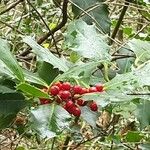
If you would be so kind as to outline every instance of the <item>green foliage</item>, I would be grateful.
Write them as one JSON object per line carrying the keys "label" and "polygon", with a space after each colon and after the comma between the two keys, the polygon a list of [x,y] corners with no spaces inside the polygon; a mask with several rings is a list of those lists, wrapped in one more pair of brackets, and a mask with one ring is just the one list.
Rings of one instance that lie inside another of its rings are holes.
{"label": "green foliage", "polygon": [[17,85],[17,89],[23,91],[23,92],[28,94],[34,97],[41,98],[49,98],[49,97],[48,93],[46,93],[43,91],[29,84],[25,83],[20,83],[22,84]]}
{"label": "green foliage", "polygon": [[[136,111],[136,116],[140,123],[140,128],[143,129],[147,126],[150,125],[150,111],[149,110],[150,106],[150,102],[147,100],[141,100],[141,103],[136,106],[138,107]],[[150,98],[149,99],[150,101]]]}
{"label": "green foliage", "polygon": [[39,75],[48,85],[53,81],[55,77],[59,75],[59,70],[56,68],[52,68],[54,67],[50,64],[46,62],[42,62],[38,67],[39,68],[38,71],[37,71]]}
{"label": "green foliage", "polygon": [[18,63],[14,57],[11,53],[10,51],[10,47],[7,42],[8,41],[6,41],[2,39],[0,39],[0,58],[5,64],[16,76],[20,81],[24,81],[24,76],[21,68]]}
{"label": "green foliage", "polygon": [[100,60],[109,59],[110,57],[108,53],[109,49],[109,47],[105,41],[106,41],[106,37],[105,37],[102,35],[97,33],[96,29],[95,29],[94,25],[87,25],[84,21],[80,20],[76,20],[76,21],[70,23],[68,27],[67,32],[65,35],[65,41],[64,45],[67,46],[65,47],[76,52],[81,56],[87,58],[93,59],[96,60]]}
{"label": "green foliage", "polygon": [[128,44],[130,48],[136,55],[136,63],[140,62],[138,63],[143,63],[149,60],[150,58],[150,50],[149,52],[150,43],[148,41],[144,41],[137,39],[131,39],[133,40],[129,40]]}
{"label": "green foliage", "polygon": [[0,129],[2,129],[8,127],[9,127],[9,126],[12,122],[18,112],[26,106],[25,97],[20,93],[16,92],[16,91],[4,86],[0,86]]}
{"label": "green foliage", "polygon": [[96,123],[97,119],[99,115],[97,112],[94,112],[90,110],[87,106],[83,107],[81,109],[81,117],[90,125],[94,128],[97,128]]}
{"label": "green foliage", "polygon": [[[79,17],[81,16],[83,20],[89,24],[95,23],[99,29],[105,33],[109,33],[110,31],[110,19],[108,15],[109,15],[108,8],[109,7],[105,4],[102,4],[103,0],[85,0],[87,1],[83,0],[84,1],[78,0],[71,0],[75,3],[74,4],[72,7],[73,12],[75,16],[75,17]],[[84,13],[83,11],[84,9]]]}
{"label": "green foliage", "polygon": [[47,49],[43,48],[43,47],[36,43],[36,41],[32,40],[34,39],[28,36],[27,36],[23,38],[23,41],[29,45],[33,50],[34,53],[38,55],[39,60],[41,61],[41,60],[51,64],[55,67],[53,68],[58,68],[59,70],[64,72],[68,70],[68,66],[67,65],[63,60],[64,59],[60,59],[58,58],[54,55]]}
{"label": "green foliage", "polygon": [[42,105],[44,106],[39,106],[37,109],[31,110],[31,119],[33,128],[41,135],[39,136],[51,138],[56,136],[56,134],[60,134],[63,130],[69,128],[69,124],[70,116],[67,111],[64,110],[61,106],[51,105]]}
{"label": "green foliage", "polygon": [[140,142],[140,140],[141,140],[143,136],[139,134],[141,133],[137,132],[129,131],[126,136],[126,141],[129,142]]}

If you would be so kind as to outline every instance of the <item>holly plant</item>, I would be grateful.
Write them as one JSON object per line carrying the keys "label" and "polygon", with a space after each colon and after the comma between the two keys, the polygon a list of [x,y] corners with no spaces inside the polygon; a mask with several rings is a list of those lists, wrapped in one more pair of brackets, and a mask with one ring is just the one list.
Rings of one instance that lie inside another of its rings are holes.
{"label": "holly plant", "polygon": [[[132,27],[127,27],[122,20],[125,15],[129,5],[133,6],[138,5],[140,14],[149,22],[150,17],[142,7],[147,7],[150,5],[143,1],[129,1],[125,0],[125,4],[121,5],[122,11],[118,19],[111,19],[107,1],[99,0],[89,0],[85,1],[77,0],[65,0],[61,1],[55,0],[52,2],[53,8],[62,10],[62,20],[60,24],[53,20],[54,24],[46,25],[48,19],[44,19],[40,14],[48,7],[50,2],[38,1],[34,3],[27,0],[25,3],[30,7],[34,13],[41,21],[48,28],[48,32],[43,36],[38,39],[37,32],[32,29],[35,34],[27,33],[27,27],[22,27],[22,32],[26,32],[25,34],[17,33],[18,43],[8,40],[9,38],[0,37],[0,132],[9,128],[16,131],[18,135],[36,142],[42,145],[45,145],[45,149],[91,149],[125,149],[150,150],[150,136],[149,132],[150,116],[150,44],[148,36],[144,39],[138,35],[143,31],[143,27],[137,34]],[[123,34],[125,36],[122,42],[116,39],[120,28],[123,28]],[[15,150],[20,150],[19,148],[26,149],[22,145]],[[39,12],[38,8],[45,8]],[[62,39],[57,41],[60,37],[61,35]],[[14,31],[18,32],[17,27]],[[115,2],[111,1],[110,5]],[[43,31],[39,31],[40,35]],[[12,45],[16,45],[16,48]]]}

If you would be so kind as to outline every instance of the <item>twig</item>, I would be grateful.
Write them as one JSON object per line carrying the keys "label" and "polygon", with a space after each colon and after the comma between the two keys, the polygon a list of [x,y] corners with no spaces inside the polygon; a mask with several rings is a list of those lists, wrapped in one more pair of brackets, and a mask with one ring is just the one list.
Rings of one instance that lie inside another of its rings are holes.
{"label": "twig", "polygon": [[56,139],[56,137],[54,137],[52,143],[51,150],[55,149],[54,148],[54,146]]}
{"label": "twig", "polygon": [[19,0],[17,1],[12,4],[6,9],[1,12],[0,11],[0,15],[1,15],[7,12],[13,8],[17,6],[15,5],[17,5],[25,0]]}
{"label": "twig", "polygon": [[113,57],[111,61],[116,61],[114,60],[122,59],[126,58],[135,57],[135,55],[123,55],[121,56]]}
{"label": "twig", "polygon": [[150,93],[127,93],[127,95],[150,95]]}
{"label": "twig", "polygon": [[[129,2],[127,2],[131,0],[125,0],[125,6],[123,6],[123,8],[117,23],[111,36],[112,39],[115,39],[116,36],[120,26],[124,17],[129,5]],[[110,44],[114,43],[113,42],[113,40],[110,40]]]}
{"label": "twig", "polygon": [[62,150],[66,150],[68,147],[69,142],[71,138],[71,136],[67,136],[63,145]]}
{"label": "twig", "polygon": [[98,134],[98,135],[90,139],[83,141],[79,143],[74,147],[72,148],[74,149],[78,148],[81,144],[85,144],[85,143],[93,140],[99,137],[100,136],[102,135],[100,134]]}
{"label": "twig", "polygon": [[[67,12],[68,0],[64,0],[63,2],[63,6],[62,10],[63,16],[62,20],[55,28],[50,31],[52,32],[49,32],[44,35],[40,38],[38,39],[37,43],[40,44],[44,42],[49,36],[53,34],[60,29],[67,23],[67,17],[68,19],[67,15]],[[20,56],[25,56],[30,53],[31,48],[29,48],[27,49],[21,53],[20,52]]]}
{"label": "twig", "polygon": [[61,56],[58,50],[58,48],[56,42],[56,41],[53,34],[51,30],[41,15],[38,11],[32,4],[32,2],[31,4],[29,0],[27,0],[28,3],[33,9],[37,14],[47,28],[49,32],[50,33],[51,33],[52,38],[54,42],[54,45],[56,49],[57,53],[59,57]]}

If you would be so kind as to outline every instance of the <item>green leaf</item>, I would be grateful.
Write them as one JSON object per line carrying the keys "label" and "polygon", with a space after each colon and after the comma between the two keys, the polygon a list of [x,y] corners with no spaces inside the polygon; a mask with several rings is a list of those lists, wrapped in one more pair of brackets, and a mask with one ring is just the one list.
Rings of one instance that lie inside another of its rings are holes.
{"label": "green leaf", "polygon": [[24,81],[24,76],[22,70],[17,61],[12,54],[11,54],[9,45],[8,44],[5,40],[1,39],[0,40],[0,58],[4,63],[16,76],[20,81]]}
{"label": "green leaf", "polygon": [[[26,106],[26,104],[24,96],[22,94],[15,91],[11,89],[6,88],[8,87],[0,86],[0,129],[2,129],[8,127],[13,120],[17,113]],[[5,93],[4,90],[5,90],[7,89],[7,90]]]}
{"label": "green leaf", "polygon": [[108,54],[109,48],[108,44],[106,42],[106,37],[105,37],[100,34],[98,34],[96,30],[94,25],[87,25],[84,21],[80,20],[76,20],[76,21],[71,22],[68,27],[67,31],[65,35],[65,40],[64,44],[66,47],[67,48],[72,50],[76,52],[80,55],[86,58],[88,58],[96,60],[103,60],[110,59],[110,55]]}
{"label": "green leaf", "polygon": [[150,59],[150,49],[149,51],[150,46],[150,42],[148,41],[144,41],[137,39],[131,39],[133,40],[129,40],[128,44],[127,44],[130,48],[135,53],[137,58],[136,57],[136,62],[143,62],[141,63],[145,62]]}
{"label": "green leaf", "polygon": [[[121,74],[128,72],[132,71],[131,70],[131,68],[135,60],[135,58],[134,57],[130,57],[128,58],[118,59],[116,60],[117,64],[117,65],[119,68],[119,69],[118,73]],[[119,51],[119,53],[117,54],[122,55],[131,55],[129,56],[134,55],[134,53],[126,49],[127,48],[130,48],[126,46],[126,48],[122,47]]]}
{"label": "green leaf", "polygon": [[95,128],[97,127],[96,124],[97,119],[98,121],[99,114],[90,110],[89,107],[85,106],[83,107],[81,107],[81,117],[90,125]]}
{"label": "green leaf", "polygon": [[127,142],[141,142],[139,141],[143,138],[142,134],[141,136],[139,132],[132,131],[128,131],[128,132],[125,138]]}
{"label": "green leaf", "polygon": [[34,40],[33,39],[32,37],[27,36],[23,38],[23,41],[30,46],[33,50],[33,52],[37,54],[40,59],[40,61],[44,61],[53,65],[55,67],[53,68],[58,68],[59,70],[64,72],[68,70],[69,69],[65,62],[62,59],[58,58],[54,55],[47,49],[46,49],[41,46]]}
{"label": "green leaf", "polygon": [[143,150],[149,150],[150,148],[150,143],[146,143],[144,144],[140,144],[138,147]]}
{"label": "green leaf", "polygon": [[138,78],[138,81],[139,85],[143,86],[148,85],[146,86],[150,86],[150,61],[148,61],[146,62],[137,68],[138,69],[133,70],[133,74]]}
{"label": "green leaf", "polygon": [[32,126],[43,138],[46,137],[51,138],[56,136],[56,134],[67,128],[69,128],[69,121],[71,117],[70,116],[67,111],[60,106],[52,105],[42,105],[37,108],[38,109],[31,110],[31,116]]}
{"label": "green leaf", "polygon": [[29,81],[28,82],[40,85],[47,86],[46,82],[37,75],[37,73],[33,73],[26,70],[24,70],[25,80],[25,81]]}
{"label": "green leaf", "polygon": [[54,67],[50,64],[46,62],[42,62],[41,65],[38,66],[38,73],[41,78],[49,85],[54,79],[57,75],[58,77],[59,71],[57,68],[52,68]]}
{"label": "green leaf", "polygon": [[96,69],[97,66],[101,64],[101,61],[96,61],[94,62],[90,62],[81,64],[73,67],[66,72],[61,75],[60,75],[57,77],[56,77],[55,81],[58,80],[64,79],[77,78],[81,77],[88,78],[90,77],[94,69]]}
{"label": "green leaf", "polygon": [[[106,4],[103,4],[103,0],[73,0],[71,1],[75,3],[72,7],[73,12],[75,15],[76,18],[77,16],[81,15],[82,19],[88,23],[88,24],[92,24],[93,22],[97,24],[97,27],[101,29],[104,33],[109,33],[110,31],[110,26],[111,24],[110,19],[108,15],[109,15],[108,8]],[[83,10],[87,12],[90,15],[87,15],[87,14],[83,12]]]}
{"label": "green leaf", "polygon": [[43,92],[42,90],[35,87],[29,84],[25,83],[20,83],[22,84],[17,85],[17,89],[22,91],[28,94],[29,94],[34,97],[41,98],[49,98],[49,97],[48,93]]}
{"label": "green leaf", "polygon": [[[36,73],[33,73],[26,70],[23,70],[25,81],[27,81],[31,83],[39,84],[40,85],[47,86],[47,85],[44,80],[43,80],[39,77],[38,76]],[[0,59],[0,65],[1,63],[0,68],[0,76],[3,76],[9,78],[14,79],[15,77],[11,70],[9,70],[9,69]]]}
{"label": "green leaf", "polygon": [[134,76],[132,72],[128,72],[130,73],[120,74],[118,74],[110,81],[106,83],[105,84],[105,88],[111,90],[109,89],[113,89],[117,90],[115,89],[121,90],[127,88],[125,89],[129,89],[133,87],[134,86],[131,86],[136,84],[138,79],[137,80],[136,76]]}
{"label": "green leaf", "polygon": [[[147,100],[142,100],[141,104],[139,104],[137,105],[137,109],[135,113],[136,116],[140,123],[140,128],[143,129],[147,126],[150,125],[150,110],[149,112],[150,106],[150,101]],[[148,99],[150,100],[150,98]]]}
{"label": "green leaf", "polygon": [[5,65],[3,61],[0,60],[0,76],[3,76],[8,77],[14,79],[15,77],[12,71]]}

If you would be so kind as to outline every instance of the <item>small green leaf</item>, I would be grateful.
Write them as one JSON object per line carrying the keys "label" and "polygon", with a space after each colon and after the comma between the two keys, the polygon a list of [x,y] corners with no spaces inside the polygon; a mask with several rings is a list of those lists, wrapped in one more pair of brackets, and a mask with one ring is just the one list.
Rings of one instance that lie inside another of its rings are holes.
{"label": "small green leaf", "polygon": [[128,132],[125,138],[127,142],[141,142],[139,141],[143,138],[142,134],[141,136],[139,132],[132,131],[128,131]]}
{"label": "small green leaf", "polygon": [[1,39],[0,40],[0,58],[4,63],[16,76],[20,81],[24,81],[24,76],[22,70],[17,61],[12,54],[11,54],[9,45],[8,44],[5,40]]}
{"label": "small green leaf", "polygon": [[17,85],[17,89],[29,94],[34,97],[41,98],[49,98],[49,97],[48,93],[43,92],[42,90],[35,87],[29,84],[25,83],[20,83],[22,84]]}
{"label": "small green leaf", "polygon": [[41,46],[34,40],[33,39],[32,37],[27,36],[23,38],[23,41],[27,44],[32,48],[34,53],[37,54],[40,59],[40,61],[44,61],[53,65],[55,67],[53,68],[58,68],[59,70],[64,72],[68,70],[69,69],[65,62],[61,59],[52,54],[49,50],[44,48]]}

